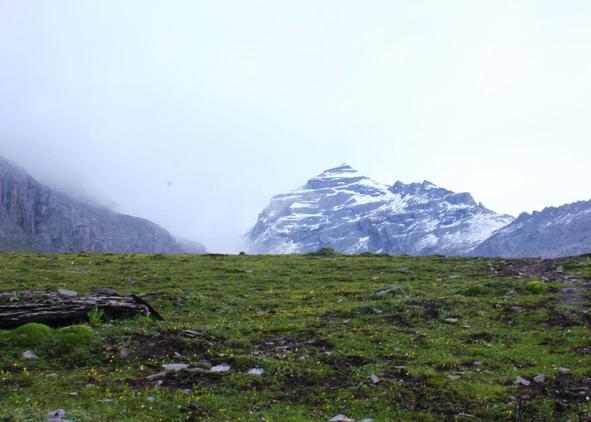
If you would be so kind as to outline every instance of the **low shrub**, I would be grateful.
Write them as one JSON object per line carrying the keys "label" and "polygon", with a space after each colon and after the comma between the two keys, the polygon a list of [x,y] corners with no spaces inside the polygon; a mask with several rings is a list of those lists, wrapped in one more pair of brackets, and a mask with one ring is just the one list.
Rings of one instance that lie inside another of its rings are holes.
{"label": "low shrub", "polygon": [[547,287],[543,282],[536,280],[528,282],[525,286],[525,289],[530,293],[535,294],[539,294],[543,293],[547,291]]}

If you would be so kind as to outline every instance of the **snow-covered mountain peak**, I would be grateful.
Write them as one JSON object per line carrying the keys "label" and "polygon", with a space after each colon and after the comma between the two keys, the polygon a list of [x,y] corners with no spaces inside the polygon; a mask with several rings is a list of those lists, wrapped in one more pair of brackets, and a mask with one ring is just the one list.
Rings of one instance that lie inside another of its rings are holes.
{"label": "snow-covered mountain peak", "polygon": [[291,192],[273,197],[269,205],[259,216],[258,222],[248,234],[251,252],[262,253],[289,253],[313,251],[327,246],[346,253],[373,252],[425,254],[430,253],[466,254],[495,230],[511,222],[513,218],[509,216],[501,216],[477,204],[469,193],[455,193],[427,181],[406,184],[398,182],[391,186],[379,183],[358,172],[346,164],[322,172],[310,180],[302,187]]}
{"label": "snow-covered mountain peak", "polygon": [[340,166],[326,170],[317,176],[316,178],[333,178],[350,177],[354,177],[355,175],[359,175],[359,172],[346,163],[340,164]]}

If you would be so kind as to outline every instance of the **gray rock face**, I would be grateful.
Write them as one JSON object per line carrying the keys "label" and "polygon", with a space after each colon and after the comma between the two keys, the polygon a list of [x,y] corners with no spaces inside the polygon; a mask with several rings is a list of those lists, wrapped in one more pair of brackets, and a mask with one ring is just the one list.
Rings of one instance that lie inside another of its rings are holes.
{"label": "gray rock face", "polygon": [[32,251],[61,253],[79,251],[125,253],[178,253],[184,250],[167,231],[146,220],[125,215],[117,214],[109,210],[80,202],[40,184],[23,170],[0,157],[0,251]]}
{"label": "gray rock face", "polygon": [[556,207],[549,207],[540,212],[524,213],[509,225],[497,231],[473,251],[474,255],[490,257],[502,257],[511,258],[534,257],[552,258],[576,255],[591,252],[591,201],[583,201]]}
{"label": "gray rock face", "polygon": [[257,223],[247,235],[250,253],[305,253],[328,247],[344,253],[374,252],[378,253],[423,255],[430,254],[467,255],[493,232],[511,222],[513,217],[496,213],[475,202],[470,193],[455,193],[428,182],[405,184],[398,181],[391,187],[376,182],[360,174],[349,166],[345,164],[329,170],[310,180],[300,189],[273,197],[267,208],[260,214]]}

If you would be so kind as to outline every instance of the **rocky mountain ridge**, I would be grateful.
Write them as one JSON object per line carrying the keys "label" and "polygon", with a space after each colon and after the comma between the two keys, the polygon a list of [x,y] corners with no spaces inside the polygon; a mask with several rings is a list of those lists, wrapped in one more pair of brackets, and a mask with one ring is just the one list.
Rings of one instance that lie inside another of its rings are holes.
{"label": "rocky mountain ridge", "polygon": [[474,250],[474,255],[490,257],[498,257],[515,258],[532,257],[553,258],[577,255],[591,252],[591,201],[581,201],[556,207],[548,207],[539,212],[523,213],[512,223],[498,230]]}
{"label": "rocky mountain ridge", "polygon": [[[81,251],[123,253],[175,253],[188,252],[186,245],[181,245],[167,231],[148,220],[116,213],[104,208],[79,201],[42,185],[21,168],[0,157],[0,251],[32,251],[60,253]],[[192,252],[205,252],[194,246]]]}

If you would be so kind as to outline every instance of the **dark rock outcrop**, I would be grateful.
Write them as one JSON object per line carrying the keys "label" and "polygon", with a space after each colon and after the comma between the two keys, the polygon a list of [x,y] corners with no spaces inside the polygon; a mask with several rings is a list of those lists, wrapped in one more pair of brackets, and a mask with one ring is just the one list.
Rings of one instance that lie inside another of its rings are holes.
{"label": "dark rock outcrop", "polygon": [[151,222],[143,219],[115,213],[107,209],[85,203],[53,190],[41,184],[16,165],[0,158],[0,251],[32,251],[61,253],[78,251],[124,253],[179,253],[185,250],[166,230]]}

